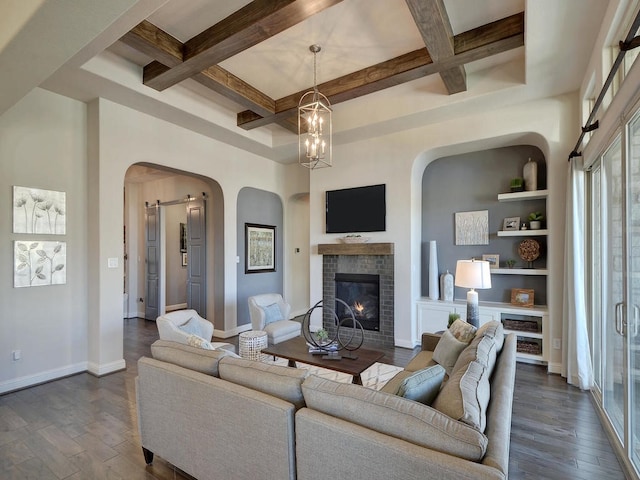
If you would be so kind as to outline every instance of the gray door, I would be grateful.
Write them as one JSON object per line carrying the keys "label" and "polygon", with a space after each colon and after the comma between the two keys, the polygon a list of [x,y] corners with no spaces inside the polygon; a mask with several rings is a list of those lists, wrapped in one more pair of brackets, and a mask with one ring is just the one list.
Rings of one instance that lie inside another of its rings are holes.
{"label": "gray door", "polygon": [[147,206],[145,210],[145,243],[146,252],[145,259],[146,267],[145,272],[146,276],[145,280],[145,319],[154,320],[159,316],[159,305],[160,293],[159,289],[160,245],[160,221],[159,214],[160,210],[157,204],[152,206]]}
{"label": "gray door", "polygon": [[188,308],[195,309],[201,317],[206,318],[206,236],[205,203],[205,199],[198,199],[187,202],[187,255],[188,259],[187,274],[187,304]]}

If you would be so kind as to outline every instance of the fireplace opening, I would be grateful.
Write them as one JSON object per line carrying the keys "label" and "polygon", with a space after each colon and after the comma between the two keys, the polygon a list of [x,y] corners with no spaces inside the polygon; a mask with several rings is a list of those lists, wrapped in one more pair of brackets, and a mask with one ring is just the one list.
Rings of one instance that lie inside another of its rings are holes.
{"label": "fireplace opening", "polygon": [[[352,310],[355,318],[360,322],[365,330],[380,331],[379,304],[379,275],[367,274],[355,274],[335,273],[335,298],[344,301]],[[341,302],[336,301],[336,314],[340,320],[350,318],[344,306]],[[345,321],[343,325],[348,326],[352,326],[352,321]]]}

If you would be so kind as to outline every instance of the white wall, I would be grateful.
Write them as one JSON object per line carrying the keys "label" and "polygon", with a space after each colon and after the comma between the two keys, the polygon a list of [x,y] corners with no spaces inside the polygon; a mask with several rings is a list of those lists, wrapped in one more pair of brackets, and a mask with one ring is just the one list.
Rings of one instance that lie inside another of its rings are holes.
{"label": "white wall", "polygon": [[99,172],[96,185],[92,185],[92,201],[98,207],[97,215],[91,219],[91,226],[100,232],[100,248],[93,261],[95,265],[95,287],[101,300],[92,316],[97,336],[93,338],[99,343],[92,352],[100,352],[93,361],[100,365],[108,366],[121,357],[121,312],[122,296],[121,287],[122,267],[110,271],[107,267],[107,258],[122,256],[122,240],[121,235],[123,204],[121,192],[127,167],[135,163],[149,163],[189,171],[212,179],[220,185],[224,199],[224,303],[224,335],[236,334],[236,256],[243,252],[236,252],[236,198],[240,189],[247,186],[274,192],[284,198],[287,190],[284,166],[176,126],[103,99],[91,103],[90,112],[94,119],[91,128],[97,138],[92,143],[96,148],[91,150]]}
{"label": "white wall", "polygon": [[[88,308],[87,289],[88,279],[86,266],[88,250],[96,247],[88,242],[86,226],[88,217],[87,200],[86,105],[80,102],[41,90],[36,89],[0,116],[0,209],[0,273],[0,384],[0,393],[87,369],[87,324]],[[14,185],[66,192],[66,236],[12,234],[12,189]],[[27,239],[65,241],[67,246],[66,284],[26,288],[13,288],[13,241]],[[22,359],[14,362],[11,358],[12,350],[21,350]]]}
{"label": "white wall", "polygon": [[[561,334],[563,246],[564,242],[564,197],[567,157],[575,140],[578,108],[576,94],[537,101],[383,136],[371,141],[334,146],[334,168],[312,171],[310,180],[311,304],[322,298],[322,259],[317,253],[317,244],[336,242],[338,235],[324,234],[324,194],[325,190],[381,183],[387,183],[387,232],[368,234],[374,242],[393,242],[395,246],[395,326],[396,345],[410,348],[418,344],[415,302],[420,293],[420,205],[422,173],[429,162],[440,157],[507,145],[530,144],[539,147],[543,152],[548,163],[549,204],[548,223],[551,233],[549,237],[549,304],[552,320],[552,335],[559,338]],[[560,350],[552,352],[552,363],[560,363]]]}

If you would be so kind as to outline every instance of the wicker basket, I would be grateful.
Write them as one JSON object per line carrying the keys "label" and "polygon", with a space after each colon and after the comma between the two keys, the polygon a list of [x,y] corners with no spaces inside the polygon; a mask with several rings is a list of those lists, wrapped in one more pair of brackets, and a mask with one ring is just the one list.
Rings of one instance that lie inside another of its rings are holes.
{"label": "wicker basket", "polygon": [[517,339],[517,352],[535,355],[542,355],[542,348],[541,344],[534,341],[523,340]]}
{"label": "wicker basket", "polygon": [[517,331],[530,332],[541,333],[537,321],[533,320],[522,320],[504,319],[503,324],[504,328],[508,330]]}

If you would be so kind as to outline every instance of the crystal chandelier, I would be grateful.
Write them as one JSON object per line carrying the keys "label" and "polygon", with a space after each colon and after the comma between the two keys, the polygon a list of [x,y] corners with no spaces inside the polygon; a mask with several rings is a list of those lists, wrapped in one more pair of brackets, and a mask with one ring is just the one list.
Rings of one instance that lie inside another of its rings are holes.
{"label": "crystal chandelier", "polygon": [[314,55],[314,82],[313,90],[305,93],[300,99],[298,109],[299,164],[310,169],[332,167],[332,114],[331,105],[327,97],[319,92],[317,88],[317,70],[316,55],[322,48],[317,45],[312,45],[308,48]]}

